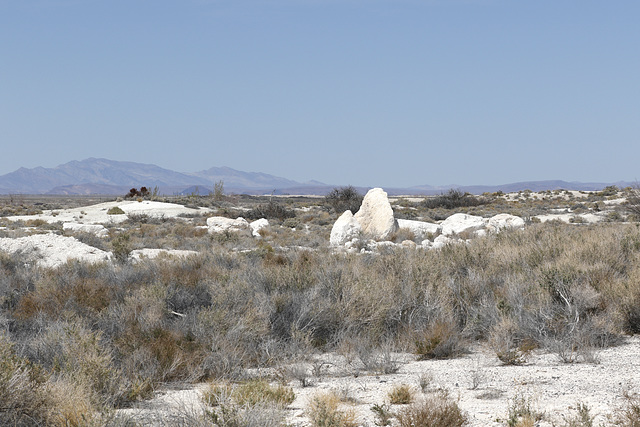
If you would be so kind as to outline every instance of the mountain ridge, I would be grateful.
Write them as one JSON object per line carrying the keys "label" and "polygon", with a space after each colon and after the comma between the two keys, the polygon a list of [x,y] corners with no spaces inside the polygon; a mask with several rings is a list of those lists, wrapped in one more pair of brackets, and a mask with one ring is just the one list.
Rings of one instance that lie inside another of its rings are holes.
{"label": "mountain ridge", "polygon": [[[92,157],[82,160],[73,160],[53,168],[36,167],[30,169],[22,167],[13,172],[0,176],[0,194],[88,195],[93,194],[116,195],[125,194],[130,188],[145,186],[150,188],[158,187],[160,194],[209,194],[216,182],[222,181],[226,192],[232,193],[260,195],[264,194],[297,195],[324,195],[336,187],[316,180],[309,180],[303,183],[281,177],[260,172],[245,172],[224,166],[211,168],[196,172],[178,172],[155,165],[128,161],[119,161]],[[527,181],[496,185],[458,185],[436,186],[426,184],[400,188],[389,187],[384,190],[390,195],[433,195],[443,193],[453,188],[474,194],[499,191],[508,192],[521,191],[527,189],[533,191],[564,189],[569,190],[599,190],[609,185],[624,187],[634,184],[622,181],[612,183],[584,182],[571,182],[559,180],[544,180],[540,181]],[[370,187],[356,187],[359,191],[366,192]]]}

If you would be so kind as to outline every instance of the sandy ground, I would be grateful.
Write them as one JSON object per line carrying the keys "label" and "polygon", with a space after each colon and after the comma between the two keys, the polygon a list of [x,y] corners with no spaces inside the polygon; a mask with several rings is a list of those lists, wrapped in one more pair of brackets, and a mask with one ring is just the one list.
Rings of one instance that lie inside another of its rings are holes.
{"label": "sandy ground", "polygon": [[[395,354],[400,367],[396,373],[387,375],[359,372],[357,366],[346,362],[343,357],[334,354],[318,355],[316,366],[323,362],[320,376],[312,376],[312,364],[308,364],[310,385],[302,388],[298,380],[289,383],[294,389],[297,398],[287,409],[287,422],[295,426],[309,426],[305,408],[316,393],[332,391],[345,398],[344,409],[353,409],[361,426],[375,426],[375,420],[372,405],[389,404],[388,394],[395,386],[405,384],[412,387],[418,400],[438,390],[447,390],[448,394],[468,415],[471,426],[504,426],[514,399],[524,400],[535,411],[543,415],[537,426],[563,425],[564,420],[575,415],[578,403],[586,404],[595,418],[593,425],[610,425],[613,413],[624,404],[623,394],[627,391],[634,392],[640,384],[640,337],[629,337],[624,344],[595,352],[597,363],[563,363],[556,354],[543,352],[533,353],[527,363],[520,366],[503,366],[491,351],[482,346],[477,346],[469,353],[456,359],[446,360],[415,361],[415,356],[408,354]],[[183,390],[166,390],[158,393],[156,398],[140,404],[138,408],[122,410],[144,425],[154,425],[160,419],[187,413],[196,414],[203,409],[200,397],[206,385],[200,384]],[[420,388],[420,377],[431,378],[425,394]],[[391,405],[391,410],[400,411],[404,405]],[[259,372],[268,376],[270,370]]]}

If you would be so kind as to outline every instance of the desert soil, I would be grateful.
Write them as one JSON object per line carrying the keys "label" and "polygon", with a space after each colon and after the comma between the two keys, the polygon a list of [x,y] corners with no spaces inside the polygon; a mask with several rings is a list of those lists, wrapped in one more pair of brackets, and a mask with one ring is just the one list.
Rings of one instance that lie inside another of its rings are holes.
{"label": "desert soil", "polygon": [[[609,425],[613,419],[613,413],[624,405],[624,392],[634,393],[640,381],[640,337],[627,337],[622,344],[595,352],[595,363],[563,363],[557,354],[540,351],[532,353],[525,364],[518,366],[504,366],[488,348],[478,344],[467,354],[454,359],[418,361],[410,354],[395,354],[401,366],[395,374],[384,375],[361,372],[341,356],[330,354],[316,356],[316,366],[325,361],[320,377],[309,374],[310,385],[303,388],[298,381],[288,383],[295,391],[296,399],[287,409],[287,422],[295,426],[309,426],[305,411],[311,398],[317,393],[331,391],[347,398],[343,408],[355,410],[360,426],[376,426],[372,405],[389,404],[388,393],[395,385],[408,384],[415,390],[415,398],[419,399],[439,390],[446,390],[468,416],[470,426],[505,426],[509,408],[516,401],[523,401],[544,418],[535,425],[540,426],[564,425],[563,420],[575,416],[578,403],[586,404],[595,418],[593,425]],[[206,385],[199,384],[180,390],[166,390],[159,392],[154,399],[141,403],[137,408],[124,410],[145,425],[153,425],[159,420],[187,412],[198,413],[203,409],[200,397]],[[420,377],[432,377],[425,395],[420,388]],[[391,405],[393,411],[401,410],[403,405]],[[268,375],[270,370],[255,373]]]}

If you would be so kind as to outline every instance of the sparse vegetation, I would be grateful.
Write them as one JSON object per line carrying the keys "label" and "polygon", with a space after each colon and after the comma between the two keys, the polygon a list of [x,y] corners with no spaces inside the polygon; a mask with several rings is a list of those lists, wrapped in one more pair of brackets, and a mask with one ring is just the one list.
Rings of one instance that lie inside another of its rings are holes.
{"label": "sparse vegetation", "polygon": [[[29,416],[44,425],[71,424],[149,397],[159,385],[174,382],[215,381],[223,404],[213,407],[210,423],[246,419],[245,405],[263,414],[266,396],[272,393],[290,401],[286,387],[279,389],[266,381],[246,383],[247,369],[301,365],[304,373],[289,372],[285,378],[309,385],[314,370],[306,356],[334,351],[351,358],[354,375],[364,372],[387,375],[401,368],[395,352],[413,351],[420,360],[457,357],[475,343],[488,344],[504,365],[524,364],[533,350],[554,352],[563,363],[597,363],[599,349],[615,344],[622,334],[640,332],[640,231],[636,225],[615,221],[597,224],[531,223],[522,231],[508,231],[429,251],[396,247],[377,254],[336,254],[326,248],[330,226],[340,213],[326,209],[326,200],[297,202],[248,198],[247,211],[231,205],[226,196],[218,209],[231,217],[270,214],[277,224],[259,240],[246,236],[208,235],[204,216],[175,219],[136,215],[117,225],[109,225],[109,237],[78,236],[85,241],[112,250],[118,262],[94,264],[71,262],[55,268],[26,266],[19,254],[0,253],[0,325],[3,331],[0,349],[0,394],[12,406],[0,414],[2,422],[19,425]],[[420,410],[455,414],[456,403],[429,395],[434,379],[425,377],[419,383],[425,394],[398,413],[398,420],[418,419]],[[317,425],[350,425],[356,421],[338,395],[334,406],[325,396],[308,408]],[[199,255],[183,258],[130,261],[131,250],[141,248],[197,249]],[[27,223],[37,230],[61,233],[61,228],[38,220]],[[18,235],[27,222],[6,222],[5,234]],[[499,195],[481,209],[500,209],[503,198]],[[514,404],[514,426],[526,417]],[[463,387],[477,388],[482,382],[479,377]],[[542,209],[532,195],[526,205]],[[429,211],[415,202],[418,215]],[[398,241],[410,236],[398,233]]]}

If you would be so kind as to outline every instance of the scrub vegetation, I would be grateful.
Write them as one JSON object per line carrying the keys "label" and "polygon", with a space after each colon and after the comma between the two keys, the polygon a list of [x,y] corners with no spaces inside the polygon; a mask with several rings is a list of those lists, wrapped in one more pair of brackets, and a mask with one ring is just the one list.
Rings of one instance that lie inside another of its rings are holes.
{"label": "scrub vegetation", "polygon": [[[437,250],[418,250],[400,246],[377,253],[352,254],[331,252],[327,244],[331,225],[344,208],[359,203],[357,194],[341,189],[334,199],[251,200],[245,207],[239,201],[201,199],[231,218],[243,211],[269,215],[272,228],[259,239],[231,234],[210,236],[202,226],[207,218],[163,219],[135,216],[110,230],[110,235],[96,244],[115,251],[117,261],[94,264],[71,261],[57,268],[43,268],[22,263],[20,254],[0,253],[0,425],[37,425],[69,426],[117,424],[113,411],[150,397],[160,386],[170,383],[211,382],[206,394],[211,410],[192,425],[250,425],[249,419],[258,419],[258,425],[281,425],[282,411],[272,411],[274,401],[280,409],[293,402],[293,392],[286,386],[274,384],[276,378],[251,378],[252,369],[285,366],[318,353],[351,350],[373,372],[393,372],[390,351],[409,351],[421,359],[457,357],[475,343],[486,343],[504,365],[524,363],[533,349],[546,349],[566,363],[593,362],[595,349],[616,345],[625,334],[640,333],[640,228],[620,205],[620,220],[596,224],[538,223],[531,220],[525,229],[491,234]],[[453,400],[441,397],[415,399],[400,387],[390,399],[409,405],[394,415],[400,425],[464,425],[466,418]],[[499,194],[483,195],[479,203],[465,201],[464,207],[488,214],[507,210],[527,217],[559,207],[552,192],[547,200],[533,200],[522,193],[515,202]],[[318,395],[307,410],[313,425],[356,425],[352,414],[329,395]],[[400,201],[393,207],[407,216],[432,219],[459,211],[443,205],[442,198],[466,199],[473,196],[448,193],[432,203]],[[128,260],[130,250],[143,247],[197,250],[199,254],[184,258]],[[589,196],[579,200],[561,198],[564,203],[594,207],[612,195]],[[634,400],[620,414],[627,426],[639,421]],[[18,232],[19,224],[2,220],[4,237]]]}

